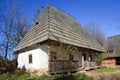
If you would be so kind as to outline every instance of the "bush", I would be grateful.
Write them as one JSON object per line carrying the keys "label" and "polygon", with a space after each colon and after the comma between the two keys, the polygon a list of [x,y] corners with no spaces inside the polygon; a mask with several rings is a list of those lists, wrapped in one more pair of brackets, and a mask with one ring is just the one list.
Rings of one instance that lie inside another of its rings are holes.
{"label": "bush", "polygon": [[6,60],[0,59],[0,64],[1,62],[0,67],[0,73],[7,73],[7,72],[11,73],[15,72],[16,68],[16,60],[13,60],[9,61],[11,60]]}
{"label": "bush", "polygon": [[6,72],[11,72],[9,73],[14,72],[15,72],[16,68],[16,61],[14,60],[10,61],[8,60],[4,60],[4,67],[6,68]]}
{"label": "bush", "polygon": [[3,60],[1,56],[0,57],[0,69],[2,66],[2,62]]}

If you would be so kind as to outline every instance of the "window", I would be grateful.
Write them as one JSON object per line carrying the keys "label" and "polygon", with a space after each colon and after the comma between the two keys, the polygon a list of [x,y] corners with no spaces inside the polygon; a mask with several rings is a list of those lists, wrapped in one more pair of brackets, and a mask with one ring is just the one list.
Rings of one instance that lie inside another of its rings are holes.
{"label": "window", "polygon": [[30,54],[29,57],[29,64],[33,63],[32,62],[32,54]]}

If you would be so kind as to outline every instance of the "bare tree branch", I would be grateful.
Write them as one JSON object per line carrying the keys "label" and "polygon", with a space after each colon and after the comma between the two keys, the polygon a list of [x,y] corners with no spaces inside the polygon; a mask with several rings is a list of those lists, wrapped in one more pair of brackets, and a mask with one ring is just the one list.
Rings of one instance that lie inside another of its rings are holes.
{"label": "bare tree branch", "polygon": [[98,26],[94,23],[88,23],[90,24],[86,24],[85,27],[87,29],[88,33],[90,33],[92,36],[96,38],[96,39],[100,44],[100,45],[104,46],[103,45],[105,41],[105,37],[104,34]]}
{"label": "bare tree branch", "polygon": [[36,11],[33,17],[33,21],[36,21],[39,17],[44,7],[42,4],[38,6],[36,6]]}
{"label": "bare tree branch", "polygon": [[[4,53],[4,57],[6,60],[8,55],[11,51],[12,53],[12,48],[13,50],[16,45],[13,43],[17,43],[18,44],[20,40],[24,37],[25,33],[26,25],[27,24],[25,20],[27,18],[23,16],[25,16],[22,12],[20,7],[19,6],[16,2],[18,1],[14,0],[11,1],[13,1],[12,3],[14,4],[9,4],[9,0],[7,3],[7,8],[6,6],[7,13],[3,11],[1,11],[0,16],[0,30],[2,38],[3,38],[0,44],[2,48],[2,52]],[[13,40],[13,37],[17,35],[19,35],[18,38],[21,38],[17,41]]]}

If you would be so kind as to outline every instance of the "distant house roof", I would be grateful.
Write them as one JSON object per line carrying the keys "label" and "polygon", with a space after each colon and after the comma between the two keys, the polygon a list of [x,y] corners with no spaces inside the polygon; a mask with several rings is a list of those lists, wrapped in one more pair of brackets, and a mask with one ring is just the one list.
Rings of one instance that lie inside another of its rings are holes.
{"label": "distant house roof", "polygon": [[88,33],[74,18],[60,10],[56,8],[51,5],[47,5],[47,6],[44,11],[40,17],[36,22],[31,28],[20,43],[18,45],[15,50],[16,51],[18,51],[27,47],[31,46],[31,45],[39,43],[49,39],[51,40],[63,42],[64,43],[73,45],[81,47],[90,49],[98,51],[103,52],[104,50],[101,46],[96,40],[95,38],[88,34]]}
{"label": "distant house roof", "polygon": [[120,56],[120,35],[118,35],[114,36],[108,37],[107,41],[105,42],[104,47],[107,52],[109,52],[113,51],[113,54],[107,54],[107,57],[115,57]]}

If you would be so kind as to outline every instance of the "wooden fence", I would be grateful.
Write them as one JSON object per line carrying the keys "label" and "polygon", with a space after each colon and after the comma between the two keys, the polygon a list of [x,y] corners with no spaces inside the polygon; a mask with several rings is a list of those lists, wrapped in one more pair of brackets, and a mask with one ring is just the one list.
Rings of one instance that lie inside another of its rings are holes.
{"label": "wooden fence", "polygon": [[85,61],[84,66],[85,66],[85,70],[93,69],[94,68],[98,68],[100,66],[96,63],[98,62],[92,61]]}

